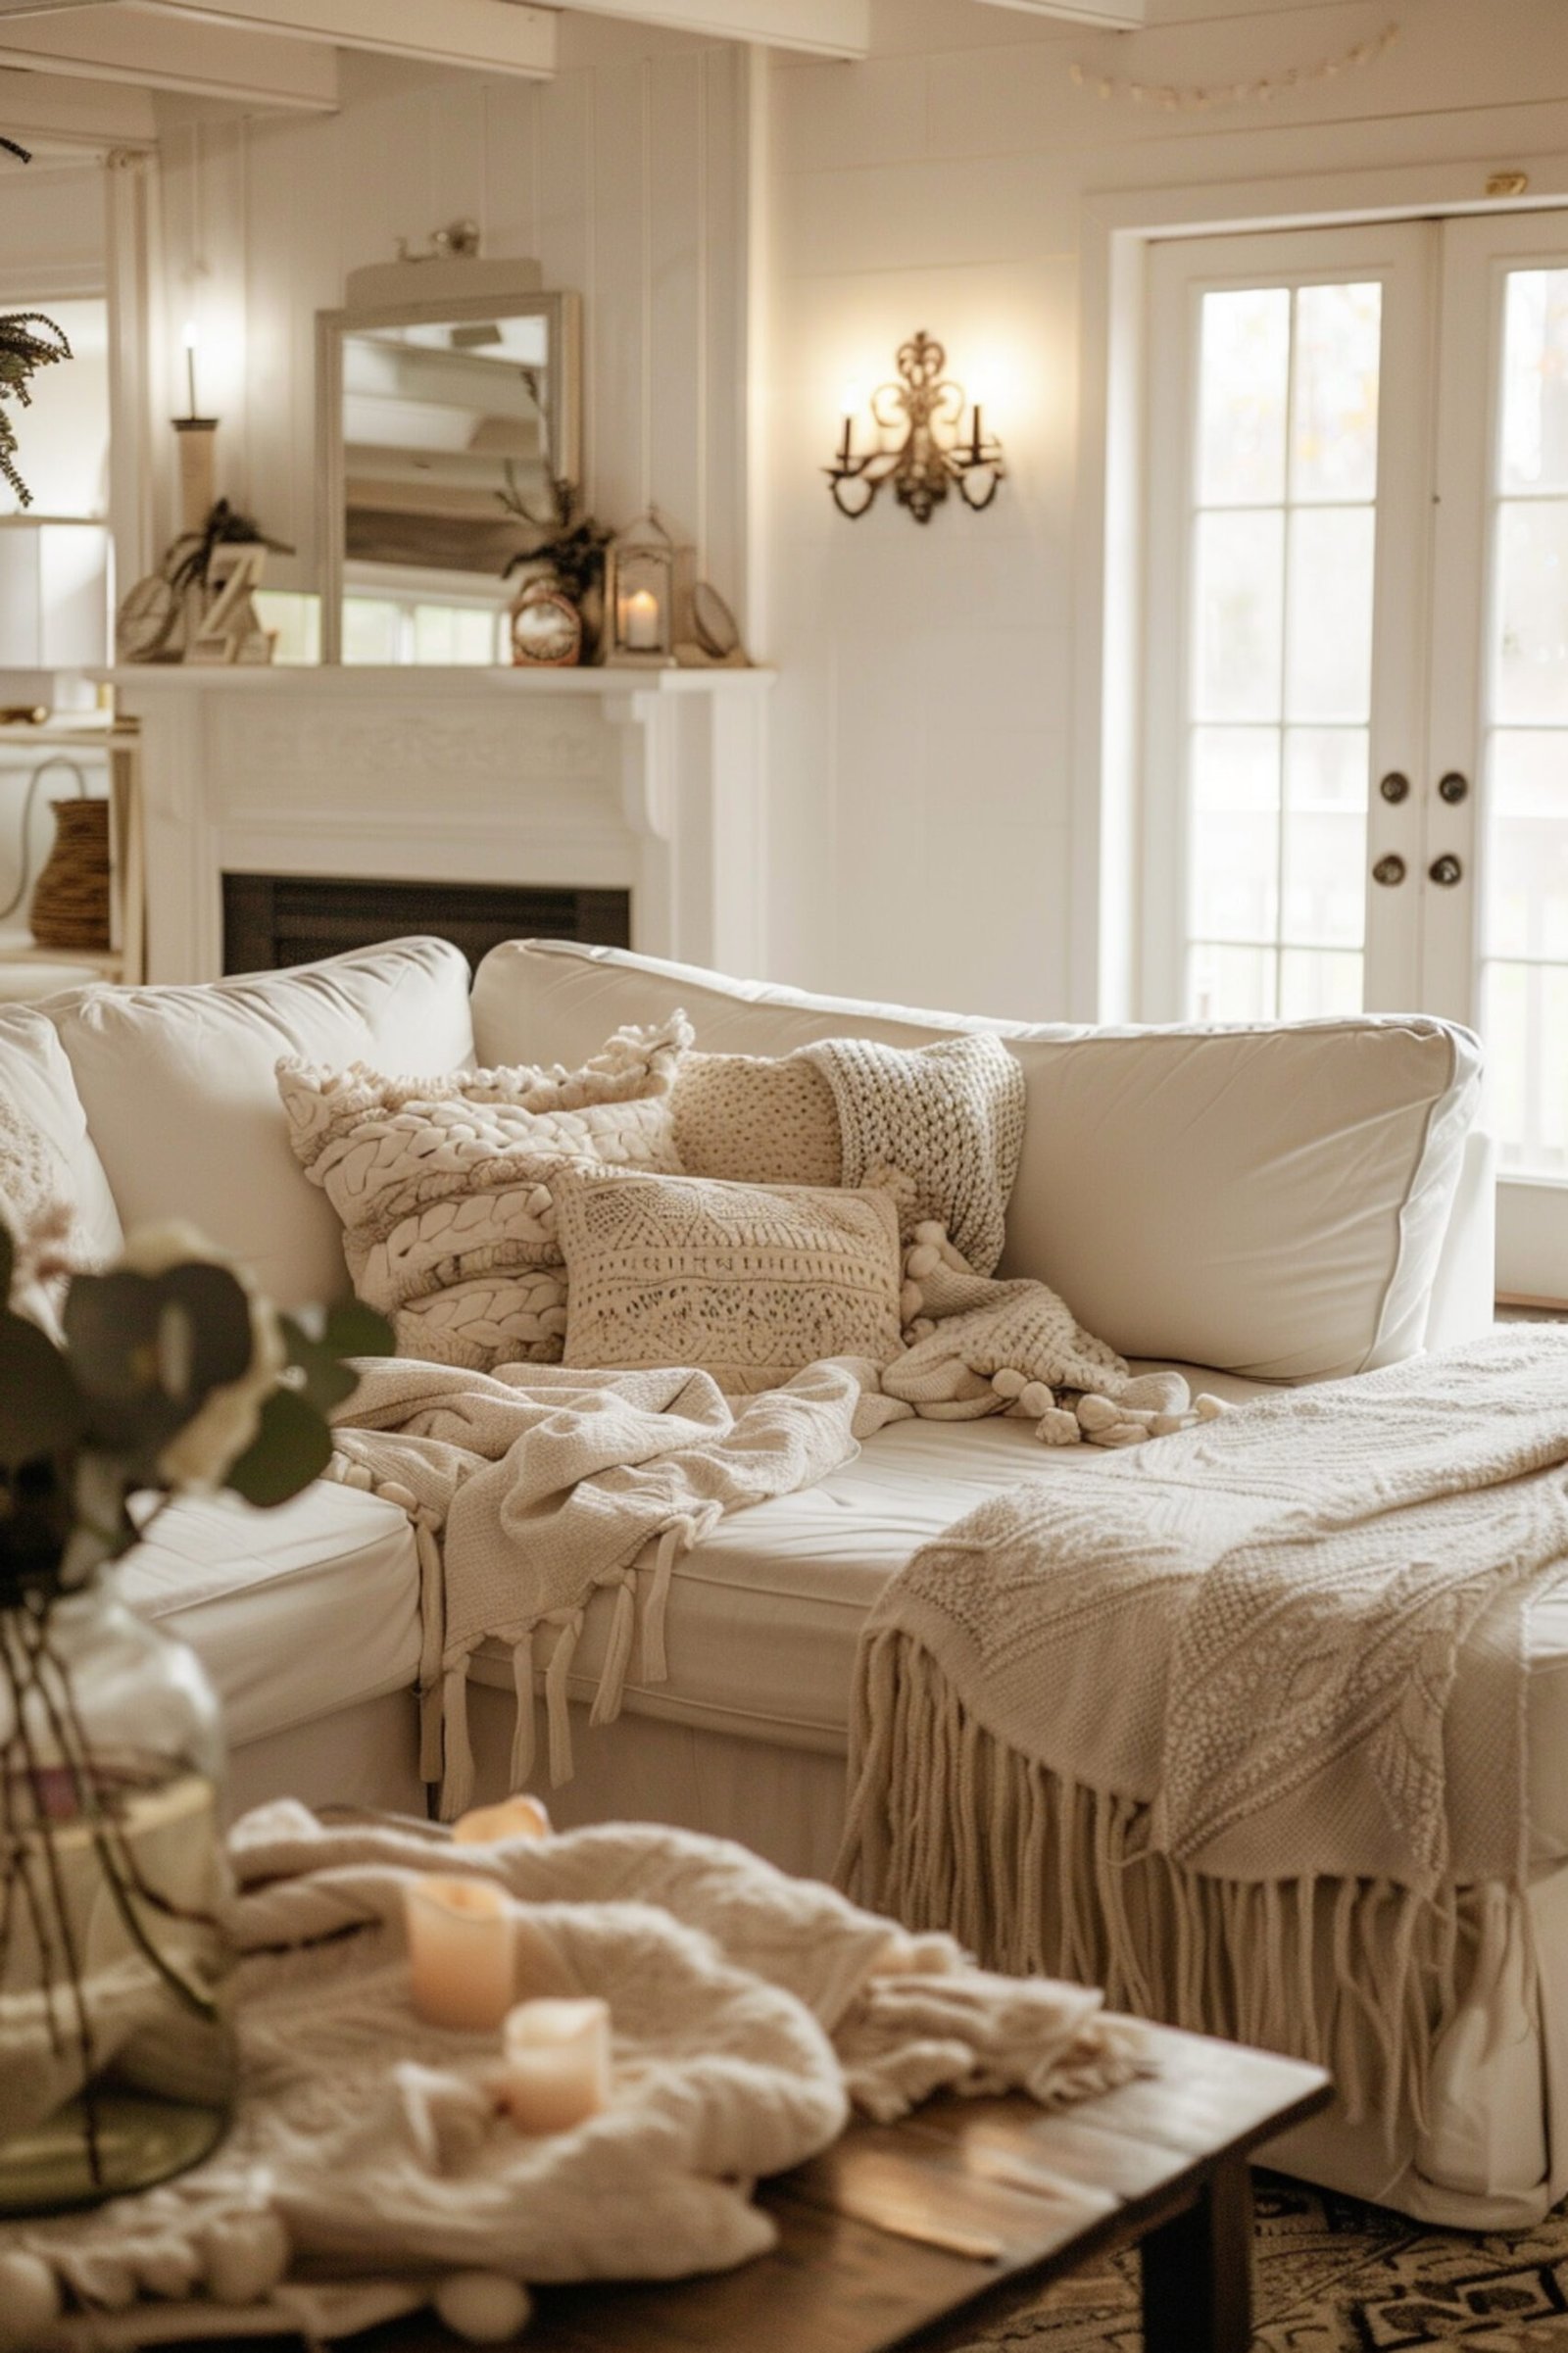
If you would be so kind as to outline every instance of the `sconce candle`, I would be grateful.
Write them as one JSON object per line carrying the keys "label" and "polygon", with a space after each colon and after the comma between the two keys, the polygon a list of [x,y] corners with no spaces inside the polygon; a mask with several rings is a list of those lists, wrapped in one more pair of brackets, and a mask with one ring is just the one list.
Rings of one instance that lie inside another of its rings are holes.
{"label": "sconce candle", "polygon": [[199,330],[195,320],[188,320],[183,328],[182,341],[185,354],[188,400],[188,419],[193,420],[198,417],[196,364],[196,353],[199,341]]}
{"label": "sconce candle", "polygon": [[990,505],[1006,473],[1001,443],[984,433],[980,402],[974,403],[969,438],[962,436],[963,388],[944,374],[946,356],[943,346],[922,330],[901,347],[896,358],[901,381],[880,386],[869,406],[876,430],[871,449],[858,457],[853,451],[852,417],[846,414],[842,443],[826,472],[835,505],[853,520],[867,512],[882,487],[891,480],[898,500],[923,524],[955,486],[966,505],[978,512]]}
{"label": "sconce candle", "polygon": [[414,2005],[427,2024],[463,2031],[494,2032],[514,2005],[515,1992],[514,1907],[502,1889],[480,1879],[431,1876],[413,1881],[405,1890],[405,1915]]}
{"label": "sconce candle", "polygon": [[502,2095],[515,2130],[523,2133],[544,2134],[570,2130],[606,2109],[610,2094],[610,2011],[602,1998],[530,2000],[511,2010],[505,2019]]}

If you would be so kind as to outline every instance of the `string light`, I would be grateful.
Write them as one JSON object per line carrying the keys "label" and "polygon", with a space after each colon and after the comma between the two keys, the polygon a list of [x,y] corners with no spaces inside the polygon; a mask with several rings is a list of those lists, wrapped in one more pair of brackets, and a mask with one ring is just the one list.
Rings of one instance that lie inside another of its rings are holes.
{"label": "string light", "polygon": [[1277,97],[1334,79],[1342,74],[1370,65],[1392,48],[1398,36],[1398,23],[1390,23],[1381,32],[1313,65],[1290,69],[1273,75],[1230,83],[1180,86],[1097,75],[1076,61],[1069,67],[1070,78],[1076,87],[1092,87],[1101,101],[1123,98],[1135,105],[1150,105],[1166,112],[1206,110],[1213,107],[1272,101]]}

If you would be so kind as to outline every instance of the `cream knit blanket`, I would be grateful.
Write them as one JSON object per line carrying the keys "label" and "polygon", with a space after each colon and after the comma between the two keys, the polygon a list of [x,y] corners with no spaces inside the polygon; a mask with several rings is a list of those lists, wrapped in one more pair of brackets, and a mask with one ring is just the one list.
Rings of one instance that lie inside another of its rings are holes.
{"label": "cream knit blanket", "polygon": [[1105,1985],[1112,2002],[1178,2023],[1271,2044],[1334,2067],[1350,2112],[1424,2113],[1428,2057],[1446,2023],[1503,1966],[1501,1928],[1527,1869],[1524,1623],[1532,1598],[1568,1573],[1568,1333],[1522,1325],[1387,1371],[1274,1397],[1108,1463],[1099,1476],[998,1497],[924,1549],[879,1600],[861,1637],[852,1733],[855,1796],[839,1874],[857,1893],[915,1926],[940,1920],[998,1967],[1045,1969]]}
{"label": "cream knit blanket", "polygon": [[600,1587],[616,1588],[612,1637],[591,1720],[598,1725],[617,1716],[638,1624],[639,1556],[656,1538],[660,1545],[641,1599],[642,1670],[649,1681],[664,1680],[663,1611],[674,1560],[730,1511],[811,1485],[856,1454],[859,1438],[911,1409],[878,1394],[876,1367],[852,1359],[810,1365],[782,1388],[729,1403],[707,1373],[676,1368],[613,1373],[526,1363],[500,1367],[492,1375],[403,1359],[365,1360],[358,1390],[339,1411],[329,1477],[375,1492],[410,1514],[421,1561],[423,1776],[442,1785],[442,1813],[450,1820],[468,1803],[474,1779],[466,1717],[466,1663],[486,1639],[513,1645],[517,1710],[510,1787],[524,1787],[533,1769],[534,1639],[544,1626],[558,1630],[546,1676],[552,1777],[559,1784],[572,1773],[565,1688],[588,1601]]}
{"label": "cream knit blanket", "polygon": [[[421,2303],[444,2273],[479,2268],[528,2281],[677,2277],[738,2265],[774,2243],[775,2225],[752,2200],[756,2181],[800,2163],[837,2138],[854,2105],[878,2120],[897,2119],[939,2087],[979,2094],[1016,2087],[1054,2107],[1124,2083],[1142,2064],[1138,2029],[1102,2014],[1100,1995],[1071,1985],[1003,1981],[977,1973],[948,1936],[912,1937],[819,1885],[792,1880],[738,1846],[652,1825],[614,1825],[543,1839],[455,1847],[419,1827],[327,1826],[286,1800],[250,1814],[233,1831],[241,2112],[214,2157],[164,2188],[61,2222],[0,2227],[0,2258],[20,2248],[49,2265],[79,2311],[28,2342],[74,2348],[257,2333],[263,2327],[333,2335],[383,2316],[372,2301],[311,2290],[310,2277],[413,2284],[402,2305]],[[597,1994],[610,2003],[614,2046],[610,2110],[577,2131],[530,2140],[495,2113],[498,2039],[423,2026],[411,2004],[403,1927],[404,1887],[431,1869],[486,1878],[517,1899],[516,1993]],[[225,2279],[237,2288],[248,2248],[257,2305],[225,2313],[205,2300]]]}

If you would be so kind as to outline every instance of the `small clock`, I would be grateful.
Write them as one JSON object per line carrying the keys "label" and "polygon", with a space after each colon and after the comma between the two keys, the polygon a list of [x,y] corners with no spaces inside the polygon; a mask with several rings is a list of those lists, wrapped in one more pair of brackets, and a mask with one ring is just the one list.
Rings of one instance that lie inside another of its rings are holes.
{"label": "small clock", "polygon": [[576,666],[581,659],[582,620],[578,610],[564,593],[542,582],[531,585],[512,609],[512,657],[514,666]]}

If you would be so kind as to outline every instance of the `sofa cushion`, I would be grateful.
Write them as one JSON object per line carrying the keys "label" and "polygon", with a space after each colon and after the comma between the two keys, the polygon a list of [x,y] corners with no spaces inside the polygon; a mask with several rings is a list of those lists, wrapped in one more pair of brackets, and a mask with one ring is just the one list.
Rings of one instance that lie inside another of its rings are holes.
{"label": "sofa cushion", "polygon": [[1336,1377],[1399,1359],[1419,1348],[1479,1087],[1479,1045],[1468,1031],[1426,1017],[1375,1017],[1229,1029],[1039,1027],[807,995],[602,949],[515,941],[490,952],[476,976],[472,1015],[481,1058],[573,1057],[608,1027],[685,1005],[701,1051],[781,1055],[809,1041],[848,1033],[906,1044],[966,1031],[997,1030],[1023,1065],[1029,1095],[1025,1138],[1000,1272],[1045,1279],[1066,1298],[1078,1317],[1125,1355],[1196,1361],[1269,1380]]}
{"label": "sofa cushion", "polygon": [[311,965],[206,985],[94,989],[50,1005],[123,1224],[183,1217],[249,1266],[266,1292],[285,1306],[338,1297],[345,1289],[339,1220],[294,1160],[273,1072],[280,1057],[297,1055],[341,1066],[359,1060],[416,1075],[449,1071],[472,1057],[466,959],[449,942],[416,938]]}
{"label": "sofa cushion", "polygon": [[122,1593],[130,1607],[196,1650],[223,1705],[225,1738],[230,1747],[331,1714],[381,1693],[414,1686],[419,1663],[419,1572],[414,1531],[403,1509],[360,1490],[322,1481],[274,1510],[252,1510],[230,1495],[182,1498],[160,1516],[157,1526],[119,1570]]}
{"label": "sofa cushion", "polygon": [[70,1064],[53,1024],[45,1013],[27,1005],[0,1007],[0,1209],[23,1221],[52,1193],[74,1211],[69,1248],[84,1263],[98,1265],[118,1255],[122,1239],[120,1219],[100,1156],[87,1131],[86,1117]]}

